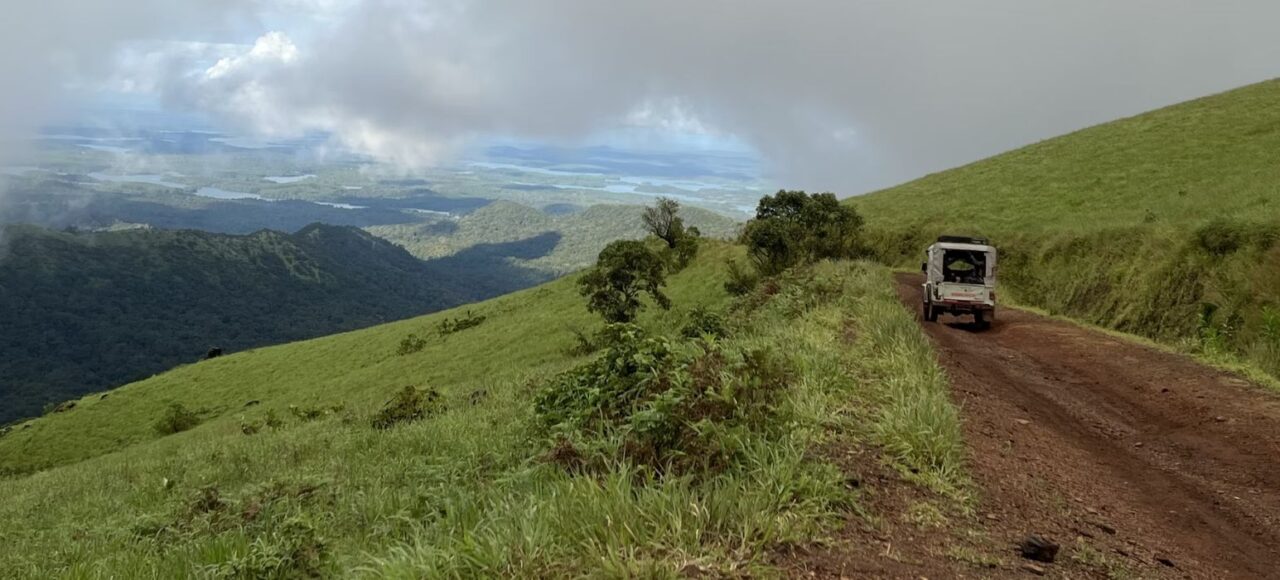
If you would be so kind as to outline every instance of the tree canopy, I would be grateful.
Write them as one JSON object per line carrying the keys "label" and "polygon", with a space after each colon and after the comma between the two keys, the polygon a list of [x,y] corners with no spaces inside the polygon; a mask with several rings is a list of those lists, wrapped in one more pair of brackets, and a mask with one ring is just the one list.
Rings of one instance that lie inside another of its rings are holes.
{"label": "tree canopy", "polygon": [[664,285],[667,263],[661,256],[649,249],[643,241],[621,240],[610,243],[599,255],[596,266],[587,272],[579,281],[580,293],[588,299],[588,310],[600,314],[608,323],[632,322],[642,305],[641,296],[646,293],[663,309],[670,308],[670,301],[661,290]]}
{"label": "tree canopy", "polygon": [[742,241],[747,247],[752,261],[760,272],[767,275],[776,274],[796,264],[834,258],[850,258],[859,254],[859,233],[864,221],[853,207],[840,203],[833,193],[808,194],[802,191],[781,190],[772,196],[764,196],[759,203],[755,218],[747,223],[742,235]]}

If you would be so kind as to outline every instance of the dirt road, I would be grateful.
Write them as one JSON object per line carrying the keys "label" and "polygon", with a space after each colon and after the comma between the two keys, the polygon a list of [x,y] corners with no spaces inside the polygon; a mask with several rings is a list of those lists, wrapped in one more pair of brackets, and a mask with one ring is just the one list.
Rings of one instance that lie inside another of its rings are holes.
{"label": "dirt road", "polygon": [[[1229,374],[1201,366],[1192,360],[1028,313],[1004,308],[991,328],[982,332],[947,316],[924,325],[952,382],[954,400],[962,409],[974,476],[982,490],[978,517],[990,522],[990,534],[1012,541],[1028,533],[1045,534],[1062,543],[1067,559],[1078,542],[1090,547],[1076,552],[1076,558],[1108,558],[1141,577],[1280,578],[1280,398]],[[900,275],[897,290],[904,303],[919,311],[920,275]]]}

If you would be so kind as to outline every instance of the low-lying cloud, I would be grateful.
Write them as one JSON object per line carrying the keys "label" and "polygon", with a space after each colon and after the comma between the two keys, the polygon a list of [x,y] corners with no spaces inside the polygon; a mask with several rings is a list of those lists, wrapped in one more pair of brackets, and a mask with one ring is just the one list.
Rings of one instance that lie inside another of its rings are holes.
{"label": "low-lying cloud", "polygon": [[[289,21],[258,30],[256,42],[217,54],[176,51],[168,59],[139,59],[153,78],[135,81],[160,92],[172,103],[221,115],[254,132],[283,135],[322,129],[352,147],[407,166],[433,164],[476,137],[505,136],[571,141],[608,128],[637,123],[717,133],[742,139],[758,149],[776,180],[787,185],[857,194],[1098,122],[1272,77],[1280,73],[1279,3],[1268,0],[1231,0],[1209,3],[1193,0],[976,0],[964,2],[809,0],[778,2],[732,0],[604,2],[597,0],[375,0],[334,2],[317,7],[325,18]],[[131,1],[152,9],[163,2]]]}

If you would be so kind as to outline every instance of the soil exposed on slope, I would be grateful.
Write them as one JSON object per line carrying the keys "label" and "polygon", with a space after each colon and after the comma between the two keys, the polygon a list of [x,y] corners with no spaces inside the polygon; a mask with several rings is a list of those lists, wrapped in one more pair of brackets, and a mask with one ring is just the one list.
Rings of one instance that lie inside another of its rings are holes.
{"label": "soil exposed on slope", "polygon": [[[1163,352],[1063,322],[1004,308],[992,328],[982,331],[948,315],[924,325],[951,380],[954,401],[961,407],[966,440],[971,450],[971,470],[980,490],[976,518],[995,544],[1011,545],[1031,533],[1048,536],[1064,545],[1057,564],[1045,565],[1047,576],[1078,577],[1082,567],[1093,575],[1122,568],[1138,577],[1205,578],[1280,578],[1280,398],[1233,375],[1202,366],[1183,356]],[[919,311],[921,276],[900,275],[897,290],[905,305]],[[998,575],[1022,573],[1016,555]]]}

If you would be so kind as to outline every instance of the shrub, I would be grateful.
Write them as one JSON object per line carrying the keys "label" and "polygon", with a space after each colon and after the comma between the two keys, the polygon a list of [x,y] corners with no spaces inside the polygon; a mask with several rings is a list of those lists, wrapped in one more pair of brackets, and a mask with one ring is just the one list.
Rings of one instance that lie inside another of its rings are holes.
{"label": "shrub", "polygon": [[165,413],[153,426],[154,430],[162,435],[168,435],[177,433],[188,430],[198,425],[200,422],[199,416],[194,412],[188,410],[180,403],[175,402],[170,405]]}
{"label": "shrub", "polygon": [[384,406],[374,417],[372,426],[377,429],[389,429],[401,423],[416,421],[442,412],[444,408],[439,392],[432,388],[420,390],[412,386],[407,386],[402,389],[390,400]]}
{"label": "shrub", "polygon": [[670,301],[662,291],[665,281],[666,264],[662,258],[648,248],[643,242],[631,240],[619,240],[611,243],[600,252],[596,266],[579,279],[580,294],[588,298],[588,310],[600,314],[607,323],[625,323],[633,320],[641,306],[640,296],[645,292],[663,309],[670,308]]}
{"label": "shrub", "polygon": [[1233,253],[1245,245],[1248,235],[1245,227],[1241,224],[1226,220],[1218,219],[1201,226],[1195,233],[1196,239],[1200,247],[1210,254],[1216,256],[1225,256]]}
{"label": "shrub", "polygon": [[760,280],[759,274],[749,267],[745,267],[736,260],[729,260],[727,263],[727,280],[724,284],[725,291],[734,296],[742,296],[751,293],[756,287]]}
{"label": "shrub", "polygon": [[702,307],[697,307],[689,312],[687,320],[681,331],[681,335],[686,338],[699,338],[705,335],[717,337],[723,337],[727,335],[727,328],[724,318],[719,314]]}
{"label": "shrub", "polygon": [[419,337],[415,334],[410,334],[400,342],[396,353],[402,356],[415,353],[424,349],[427,343],[425,339]]}
{"label": "shrub", "polygon": [[674,273],[683,270],[695,258],[699,249],[701,239],[695,228],[689,228],[678,240],[673,248],[667,249],[668,257],[669,271]]}
{"label": "shrub", "polygon": [[609,346],[601,358],[559,375],[535,396],[534,415],[554,443],[547,457],[573,471],[602,468],[611,458],[621,457],[656,474],[695,474],[719,471],[734,463],[747,432],[766,432],[776,424],[777,400],[788,379],[783,365],[768,350],[738,351],[696,341],[674,341],[660,337],[649,337],[635,325],[617,324],[608,327]]}

